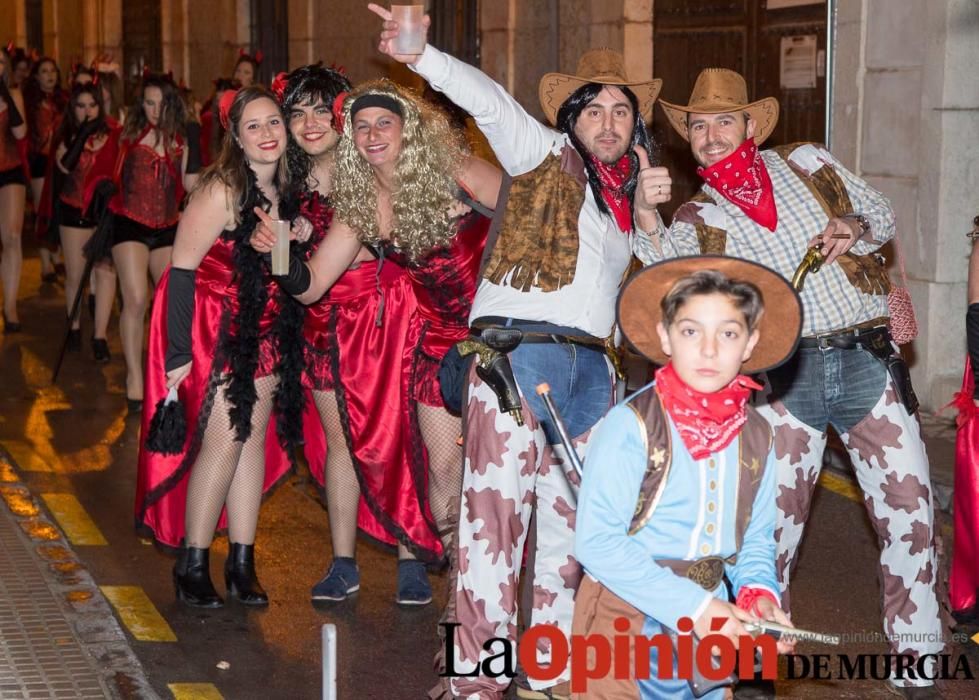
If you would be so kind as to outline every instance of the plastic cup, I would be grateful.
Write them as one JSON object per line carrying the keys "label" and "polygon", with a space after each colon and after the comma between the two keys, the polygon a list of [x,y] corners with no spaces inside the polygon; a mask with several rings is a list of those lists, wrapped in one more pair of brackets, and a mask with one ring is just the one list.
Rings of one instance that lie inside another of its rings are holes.
{"label": "plastic cup", "polygon": [[425,30],[422,24],[424,13],[424,5],[415,4],[413,5],[391,5],[390,9],[393,21],[397,22],[399,26],[399,33],[394,42],[394,49],[397,54],[417,55],[423,52],[426,42]]}
{"label": "plastic cup", "polygon": [[271,251],[272,261],[272,275],[284,275],[288,274],[289,264],[289,246],[290,222],[283,220],[274,220],[271,228],[276,235],[276,241]]}

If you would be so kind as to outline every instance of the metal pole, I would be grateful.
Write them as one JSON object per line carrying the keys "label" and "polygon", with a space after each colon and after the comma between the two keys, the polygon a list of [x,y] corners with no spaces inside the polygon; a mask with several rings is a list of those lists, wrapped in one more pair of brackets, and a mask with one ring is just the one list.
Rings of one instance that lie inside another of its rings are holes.
{"label": "metal pole", "polygon": [[322,700],[337,700],[337,691],[336,687],[337,673],[336,657],[337,653],[337,634],[335,625],[329,623],[322,625]]}

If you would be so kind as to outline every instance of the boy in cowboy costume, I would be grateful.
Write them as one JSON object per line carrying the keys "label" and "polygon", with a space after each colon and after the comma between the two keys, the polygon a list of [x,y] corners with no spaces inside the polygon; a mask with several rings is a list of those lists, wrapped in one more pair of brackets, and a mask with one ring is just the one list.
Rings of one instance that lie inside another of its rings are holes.
{"label": "boy in cowboy costume", "polygon": [[[653,382],[611,410],[599,428],[589,449],[578,504],[576,554],[586,573],[576,597],[573,634],[652,636],[678,627],[678,618],[690,618],[697,638],[718,632],[737,645],[746,621],[762,618],[789,625],[779,603],[775,566],[775,467],[770,426],[747,402],[753,389],[762,388],[741,372],[752,373],[777,366],[793,353],[801,325],[801,308],[796,294],[782,276],[760,265],[727,257],[688,257],[648,266],[628,283],[619,298],[619,327],[635,349],[660,367]],[[693,697],[685,679],[657,678],[657,650],[651,650],[650,679],[599,679],[589,683],[584,698],[632,698]],[[612,623],[617,617],[629,620],[628,631]],[[727,618],[719,630],[710,626],[713,618]],[[713,690],[706,697],[723,697],[724,687]],[[725,573],[732,584],[730,593],[723,581]],[[787,652],[791,645],[780,643],[779,652]]]}
{"label": "boy in cowboy costume", "polygon": [[[792,144],[761,151],[757,148],[774,130],[778,116],[778,101],[770,97],[749,103],[744,78],[731,70],[712,68],[701,71],[687,105],[661,104],[673,128],[690,143],[704,185],[691,201],[678,208],[669,231],[656,231],[653,245],[641,255],[645,262],[676,255],[723,254],[767,265],[789,280],[811,248],[817,248],[824,260],[818,272],[807,276],[800,292],[805,316],[799,350],[785,365],[766,374],[768,388],[757,408],[772,426],[778,446],[777,574],[787,610],[789,577],[810,508],[812,493],[819,475],[829,424],[839,433],[857,473],[870,519],[881,543],[880,572],[884,628],[893,654],[907,654],[916,659],[941,652],[943,632],[935,589],[938,571],[934,545],[933,505],[928,462],[916,414],[917,405],[907,368],[890,336],[889,281],[878,248],[894,237],[894,212],[886,197],[842,166],[823,146],[811,143]],[[893,693],[920,700],[940,696],[929,678],[904,679],[886,684]],[[924,658],[930,676],[934,670],[934,657]]]}

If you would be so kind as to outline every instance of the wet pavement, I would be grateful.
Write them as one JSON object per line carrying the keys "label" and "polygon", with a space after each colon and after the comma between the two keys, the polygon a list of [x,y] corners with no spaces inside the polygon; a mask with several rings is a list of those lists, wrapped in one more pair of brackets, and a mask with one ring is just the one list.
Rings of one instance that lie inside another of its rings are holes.
{"label": "wet pavement", "polygon": [[[126,416],[123,364],[114,317],[109,336],[113,359],[109,365],[95,365],[89,348],[90,318],[83,316],[83,352],[67,357],[57,386],[49,382],[65,324],[60,285],[40,285],[36,258],[27,258],[21,297],[22,334],[0,337],[0,444],[4,448],[0,487],[20,495],[0,505],[0,636],[0,698],[28,697],[7,678],[27,674],[41,685],[68,669],[78,685],[76,695],[37,695],[41,697],[109,697],[242,698],[319,698],[321,693],[321,625],[332,622],[338,628],[338,698],[421,699],[435,680],[430,661],[436,645],[434,631],[443,597],[443,576],[432,577],[436,604],[420,609],[401,609],[394,604],[396,562],[393,554],[363,541],[357,547],[363,582],[360,593],[346,603],[313,608],[308,591],[327,569],[330,553],[327,519],[314,488],[301,469],[263,504],[256,547],[257,570],[272,602],[266,610],[231,604],[214,611],[193,610],[174,601],[170,570],[174,561],[132,532],[138,419]],[[885,653],[885,644],[873,638],[880,628],[875,537],[842,463],[819,490],[792,591],[797,626],[850,635],[842,653]],[[880,681],[784,681],[778,682],[779,698],[892,698]],[[925,420],[939,501],[950,496],[954,430],[950,416]],[[10,660],[17,647],[9,631],[10,609],[26,611],[38,607],[32,626],[19,628],[33,644],[64,644],[72,654]],[[212,550],[212,574],[220,592],[227,543],[219,538]],[[78,567],[62,571],[40,551],[55,542]],[[975,698],[979,685],[957,682],[945,688],[949,698]],[[966,641],[952,648],[967,653],[973,670],[979,674],[979,645]],[[804,643],[799,653],[831,653],[828,649]],[[949,545],[949,516],[943,512],[939,521]]]}

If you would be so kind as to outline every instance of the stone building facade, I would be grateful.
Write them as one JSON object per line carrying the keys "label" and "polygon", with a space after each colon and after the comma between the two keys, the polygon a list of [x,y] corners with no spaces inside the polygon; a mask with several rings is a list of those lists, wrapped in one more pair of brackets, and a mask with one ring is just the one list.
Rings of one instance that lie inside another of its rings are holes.
{"label": "stone building facade", "polygon": [[[897,211],[900,242],[920,327],[920,337],[906,349],[923,406],[934,410],[948,401],[960,380],[963,361],[965,293],[968,248],[964,235],[979,209],[979,86],[974,74],[979,62],[979,3],[974,0],[831,0],[834,4],[833,80],[830,146],[845,164],[891,197]],[[538,116],[537,83],[544,71],[573,72],[578,56],[589,47],[607,46],[624,52],[629,74],[642,79],[655,73],[653,43],[654,0],[484,0],[479,3],[479,50],[481,66]],[[230,74],[239,48],[250,48],[252,0],[145,0],[159,3],[161,62],[202,96],[208,94],[212,77]],[[355,81],[383,74],[409,83],[415,77],[374,52],[378,25],[362,0],[287,0],[288,64],[292,67],[318,59],[344,66]],[[88,61],[98,53],[125,54],[124,12],[133,12],[134,0],[42,0],[44,51],[65,64],[76,56]],[[0,15],[0,40],[25,44],[29,31],[28,0],[6,0],[13,10]]]}

